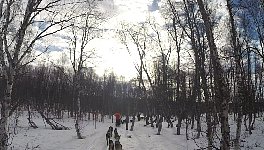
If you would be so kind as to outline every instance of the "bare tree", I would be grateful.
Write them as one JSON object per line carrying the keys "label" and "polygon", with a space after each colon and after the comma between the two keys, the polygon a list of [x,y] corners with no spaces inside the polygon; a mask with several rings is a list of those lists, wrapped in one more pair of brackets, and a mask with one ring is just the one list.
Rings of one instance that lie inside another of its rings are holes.
{"label": "bare tree", "polygon": [[[206,115],[207,131],[208,149],[213,149],[213,138],[211,114],[211,108],[209,90],[207,83],[207,75],[205,68],[206,64],[204,36],[204,28],[199,21],[200,16],[196,9],[196,2],[188,0],[184,0],[183,3],[176,3],[170,0],[168,0],[168,4],[173,17],[173,22],[172,26],[179,26],[182,31],[184,32],[185,38],[190,40],[190,44],[192,48],[194,55],[194,61],[195,65],[193,91],[190,97],[193,104],[190,105],[196,105],[196,109],[197,127],[198,132],[196,138],[200,137],[201,129],[201,125],[200,116],[201,114],[200,109],[201,105],[202,94],[201,90],[203,90],[204,100],[206,104]],[[201,79],[202,83],[199,83]]]}
{"label": "bare tree", "polygon": [[236,73],[235,71],[236,76],[237,86],[237,91],[233,91],[236,93],[234,94],[236,98],[235,102],[238,106],[237,126],[236,133],[236,137],[234,141],[235,150],[236,149],[240,149],[240,143],[241,127],[243,115],[242,108],[244,101],[245,103],[245,98],[247,97],[245,89],[246,89],[245,83],[244,83],[246,79],[245,80],[245,75],[243,70],[242,61],[242,56],[241,47],[238,39],[234,17],[233,9],[231,0],[227,0],[227,6],[229,14],[229,18],[231,38],[232,45],[233,51],[235,58],[235,62],[236,68],[235,66]]}
{"label": "bare tree", "polygon": [[[136,26],[129,27],[128,25],[123,25],[123,29],[119,31],[119,36],[122,43],[123,44],[125,45],[128,52],[132,57],[133,53],[133,52],[129,46],[130,42],[131,42],[136,45],[137,52],[139,59],[139,63],[134,63],[134,66],[137,71],[139,76],[138,79],[138,85],[137,85],[139,90],[138,91],[137,97],[144,97],[146,89],[144,81],[143,76],[144,71],[143,68],[145,64],[146,54],[147,44],[147,40],[146,29],[145,24],[142,24],[142,25],[138,27]],[[147,101],[147,109],[151,109],[149,107],[149,103]],[[137,114],[132,114],[135,115]]]}
{"label": "bare tree", "polygon": [[216,93],[215,96],[220,102],[221,107],[220,108],[220,114],[221,132],[222,136],[220,145],[222,150],[223,149],[228,150],[230,149],[230,131],[228,117],[229,103],[229,96],[228,87],[225,80],[223,73],[223,70],[221,65],[220,62],[217,49],[215,42],[212,23],[210,17],[209,13],[206,11],[204,3],[202,0],[197,0],[198,4],[205,27],[206,35],[209,47],[210,53],[210,57],[212,61],[214,80],[215,85],[216,89]]}
{"label": "bare tree", "polygon": [[[27,61],[24,60],[29,56],[33,49],[36,42],[37,41],[43,38],[56,33],[69,27],[68,21],[74,18],[70,13],[62,14],[65,12],[57,10],[63,10],[61,6],[66,6],[66,2],[59,0],[50,0],[46,1],[40,0],[29,0],[25,1],[15,0],[1,0],[0,5],[0,30],[0,59],[2,71],[5,81],[5,91],[4,98],[1,102],[1,109],[0,132],[0,149],[6,150],[8,146],[8,119],[15,109],[13,107],[18,105],[12,104],[12,93],[15,77],[20,69],[24,66],[35,60],[37,58],[30,59]],[[32,27],[38,23],[42,23],[46,25],[41,30],[35,31]],[[39,16],[46,16],[45,18],[39,19]]]}
{"label": "bare tree", "polygon": [[[247,37],[250,41],[250,43],[247,47],[258,55],[263,59],[264,57],[264,25],[263,27],[264,21],[264,16],[263,18],[264,12],[263,5],[263,1],[259,0],[252,1],[248,0],[242,0],[237,3],[233,2],[235,1],[230,1],[230,5],[231,5],[234,12],[233,15],[237,17],[241,20],[235,20],[235,22],[247,22],[245,29],[250,32],[248,34],[247,32]],[[244,28],[245,27],[237,26],[240,28]],[[245,34],[242,35],[245,36]],[[254,41],[253,39],[254,36]]]}
{"label": "bare tree", "polygon": [[[80,96],[82,92],[81,85],[81,80],[83,72],[82,71],[86,64],[84,63],[86,62],[94,57],[95,57],[95,53],[94,50],[91,50],[87,49],[88,47],[89,42],[93,39],[99,36],[100,31],[98,27],[99,27],[100,23],[103,19],[99,17],[102,15],[96,9],[96,2],[94,1],[87,1],[87,2],[79,6],[79,11],[83,11],[81,15],[81,17],[76,18],[72,23],[71,31],[72,35],[70,38],[70,44],[69,48],[70,52],[70,58],[73,70],[73,103],[76,109],[75,108],[76,112],[77,115],[75,123],[75,127],[78,139],[79,138],[80,139],[84,138],[81,135],[80,128],[79,124],[81,115],[81,105]],[[83,7],[83,9],[80,8]]]}
{"label": "bare tree", "polygon": [[[180,104],[184,104],[184,101],[187,99],[182,99],[180,92],[180,78],[181,74],[180,65],[181,65],[180,58],[180,52],[182,48],[181,46],[183,41],[184,31],[186,31],[184,27],[183,29],[180,22],[179,12],[180,12],[179,8],[182,6],[181,3],[178,3],[178,6],[174,1],[168,0],[167,1],[171,16],[169,21],[171,25],[170,25],[172,29],[170,29],[171,31],[169,32],[171,37],[175,43],[175,47],[177,54],[177,68],[176,66],[177,73],[177,77],[176,82],[177,80],[176,87],[176,103]],[[181,107],[178,114],[177,134],[178,135],[180,134],[181,122],[183,118],[185,112],[184,111],[185,107]],[[186,13],[188,13],[187,11]],[[186,18],[187,20],[187,17]]]}

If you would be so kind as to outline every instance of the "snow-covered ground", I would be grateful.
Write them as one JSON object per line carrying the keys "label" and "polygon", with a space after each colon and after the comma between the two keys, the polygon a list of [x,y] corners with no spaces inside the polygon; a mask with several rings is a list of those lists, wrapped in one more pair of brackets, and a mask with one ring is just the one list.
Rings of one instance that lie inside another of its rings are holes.
{"label": "snow-covered ground", "polygon": [[[12,146],[10,148],[13,150],[85,150],[107,150],[105,135],[109,126],[115,126],[108,117],[105,117],[104,122],[97,122],[95,126],[95,121],[89,120],[83,120],[81,125],[82,131],[82,135],[86,138],[82,139],[77,139],[74,127],[74,120],[70,118],[55,120],[71,129],[69,130],[52,130],[49,126],[45,124],[42,118],[37,113],[33,117],[33,121],[38,125],[38,129],[29,128],[27,120],[27,113],[25,112],[20,114],[16,128],[11,128],[12,134],[10,142],[12,142]],[[145,122],[143,121],[136,121],[135,124],[134,131],[125,130],[125,124],[124,124],[117,128],[118,132],[121,136],[120,142],[124,150],[193,150],[206,145],[205,133],[201,137],[201,138],[194,141],[192,138],[196,134],[191,130],[187,131],[191,140],[186,140],[185,129],[185,124],[182,125],[181,135],[175,135],[176,130],[175,126],[176,122],[174,122],[174,128],[167,128],[167,123],[163,122],[163,128],[160,135],[156,135],[157,131],[157,128],[153,128],[149,126],[144,127]],[[259,150],[264,149],[264,134],[263,136],[264,129],[263,120],[259,118],[256,121],[256,127],[252,135],[247,134],[247,132],[242,132],[242,149],[255,149]],[[234,122],[231,122],[231,132],[234,128]],[[202,130],[204,131],[207,129],[203,124]],[[15,119],[10,119],[15,123]]]}

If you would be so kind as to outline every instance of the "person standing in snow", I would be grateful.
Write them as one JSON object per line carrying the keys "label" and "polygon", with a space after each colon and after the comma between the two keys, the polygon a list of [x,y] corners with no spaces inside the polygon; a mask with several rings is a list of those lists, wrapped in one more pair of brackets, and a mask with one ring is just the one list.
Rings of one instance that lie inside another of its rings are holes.
{"label": "person standing in snow", "polygon": [[162,127],[162,118],[161,116],[158,122],[158,131],[157,135],[161,135],[160,134]]}
{"label": "person standing in snow", "polygon": [[125,121],[126,123],[126,130],[128,130],[129,117],[127,114]]}
{"label": "person standing in snow", "polygon": [[141,118],[140,117],[140,113],[138,113],[137,118],[139,122]]}
{"label": "person standing in snow", "polygon": [[121,120],[120,122],[121,118],[121,114],[118,112],[113,115],[116,117],[116,125],[117,127],[120,126]]}

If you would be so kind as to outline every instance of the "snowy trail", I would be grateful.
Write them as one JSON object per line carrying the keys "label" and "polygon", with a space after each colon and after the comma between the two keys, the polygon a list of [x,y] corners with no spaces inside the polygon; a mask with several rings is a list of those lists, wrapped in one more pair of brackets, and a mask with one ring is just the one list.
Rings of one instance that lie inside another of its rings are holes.
{"label": "snowy trail", "polygon": [[106,132],[107,131],[109,126],[112,125],[110,122],[105,122],[107,123],[102,123],[100,127],[101,128],[105,129],[105,133],[104,131],[103,133],[104,130],[96,130],[97,132],[93,134],[90,134],[89,137],[91,138],[87,138],[88,140],[91,139],[93,139],[89,141],[80,148],[80,150],[106,150],[107,148],[105,136]]}
{"label": "snowy trail", "polygon": [[[145,127],[144,128],[144,123],[145,122],[141,121],[139,122],[135,122],[135,124],[134,131],[126,131],[125,129],[125,125],[122,125],[119,129],[122,136],[121,137],[121,143],[126,143],[122,145],[124,149],[135,150],[141,149],[148,150],[176,150],[174,149],[181,150],[185,150],[189,149],[186,142],[187,142],[185,136],[183,135],[174,135],[175,131],[175,128],[168,128],[166,127],[166,123],[163,124],[163,128],[161,134],[162,135],[156,135],[157,131],[157,128],[153,128],[149,126]],[[131,138],[126,137],[131,134]],[[189,148],[192,149],[194,148]]]}
{"label": "snowy trail", "polygon": [[85,127],[84,127],[82,135],[83,135],[84,139],[77,139],[77,137],[73,135],[75,135],[76,134],[74,130],[72,130],[70,131],[72,136],[68,138],[69,139],[65,141],[59,145],[55,146],[51,146],[51,148],[44,149],[47,150],[55,150],[53,149],[60,150],[106,150],[107,148],[105,137],[105,134],[109,126],[113,124],[110,123],[110,121],[108,121],[104,123],[98,122],[97,125],[97,129],[94,129],[94,125],[91,123]]}
{"label": "snowy trail", "polygon": [[[165,140],[163,140],[163,144],[168,145],[166,146],[171,145],[172,145],[176,148],[178,149],[176,150],[180,149],[187,150],[188,148],[188,144],[185,143],[189,141],[186,140],[186,135],[185,135],[182,133],[186,131],[182,129],[181,128],[181,133],[183,134],[179,135],[175,135],[174,132],[176,130],[175,127],[171,128],[168,128],[164,126],[162,130],[162,132],[161,137],[165,139]],[[166,143],[164,143],[164,141],[166,141]]]}
{"label": "snowy trail", "polygon": [[[38,146],[38,150],[107,150],[105,135],[110,125],[115,128],[115,123],[111,123],[111,119],[105,118],[105,122],[97,122],[96,129],[92,120],[88,121],[88,120],[82,122],[82,134],[84,137],[84,139],[77,139],[75,130],[74,126],[74,120],[70,119],[65,119],[63,124],[70,127],[70,130],[62,130],[58,131],[52,130],[43,126],[38,129],[33,129],[25,130],[24,134],[20,134],[16,135],[16,139],[21,139],[16,144],[14,150],[28,149],[25,147],[28,142],[28,148]],[[184,150],[188,149],[185,137],[185,135],[174,135],[175,131],[175,128],[167,128],[165,123],[163,124],[163,128],[160,135],[156,135],[157,131],[157,128],[153,128],[149,126],[144,127],[145,121],[135,121],[134,131],[125,130],[125,124],[123,124],[119,127],[117,127],[118,132],[121,136],[120,141],[124,150]],[[197,147],[189,146],[189,149],[194,149]],[[38,119],[38,124],[40,124],[42,120]],[[130,130],[131,123],[129,123],[129,128]],[[193,145],[191,141],[188,144]],[[25,122],[25,126],[27,126],[27,122]],[[182,128],[182,134],[184,131]]]}
{"label": "snowy trail", "polygon": [[94,135],[88,135],[93,138],[89,138],[88,140],[84,140],[87,142],[81,146],[80,149],[81,150],[86,150],[84,149],[93,150],[105,150],[107,148],[105,144],[105,135],[101,133],[97,133],[99,135],[95,135],[96,133]]}
{"label": "snowy trail", "polygon": [[[120,128],[118,129],[120,134],[121,134],[121,141],[120,139],[121,145],[123,142],[123,149],[137,150],[142,149],[148,149],[147,145],[145,144],[145,140],[140,139],[136,134],[135,135],[133,130],[133,132],[125,130],[125,128]],[[128,138],[128,136],[131,136],[131,138]]]}
{"label": "snowy trail", "polygon": [[[173,132],[166,131],[166,133],[164,132],[165,130],[164,126],[161,133],[161,135],[156,135],[157,131],[157,128],[147,127],[139,127],[135,132],[134,134],[140,138],[142,139],[140,140],[146,139],[147,149],[160,150],[168,150],[172,149],[170,148],[173,142],[173,149],[177,148],[177,150],[184,150],[186,149],[180,146],[180,145],[178,146],[179,143],[174,143],[176,142],[172,141],[173,139],[178,137],[173,137]],[[144,138],[144,136],[139,136],[142,135],[143,132],[144,134],[144,129],[146,134],[145,136],[148,138]],[[169,134],[166,136],[164,135]],[[146,131],[147,129],[147,133]]]}
{"label": "snowy trail", "polygon": [[[34,119],[39,128],[35,129],[28,127],[27,116],[22,116],[18,123],[17,132],[19,133],[13,135],[13,145],[12,150],[34,149],[37,150],[107,150],[105,135],[107,131],[109,126],[115,127],[114,123],[111,122],[111,119],[105,118],[105,122],[97,122],[96,129],[92,120],[84,120],[82,123],[82,135],[86,138],[82,139],[77,139],[75,130],[74,125],[74,119],[70,118],[66,118],[59,121],[64,125],[71,128],[68,130],[53,130],[49,127],[44,125],[41,117],[37,116]],[[160,135],[156,135],[157,131],[157,128],[153,128],[149,126],[144,126],[145,122],[143,121],[135,121],[134,131],[125,130],[125,124],[123,124],[117,128],[118,132],[121,136],[120,141],[124,150],[188,150],[199,149],[199,147],[195,144],[193,140],[186,140],[184,123],[181,129],[181,135],[175,135],[176,128],[167,128],[167,123],[163,122],[163,127]],[[242,143],[244,147],[240,149],[245,149],[248,147],[251,149],[262,150],[264,146],[263,146],[262,142],[264,138],[262,131],[264,130],[263,123],[263,119],[259,120],[256,120],[256,128],[253,132],[253,135],[246,134],[246,131],[242,136],[244,142]],[[201,138],[198,142],[199,146],[206,147],[206,141]],[[129,129],[131,125],[129,122]]]}

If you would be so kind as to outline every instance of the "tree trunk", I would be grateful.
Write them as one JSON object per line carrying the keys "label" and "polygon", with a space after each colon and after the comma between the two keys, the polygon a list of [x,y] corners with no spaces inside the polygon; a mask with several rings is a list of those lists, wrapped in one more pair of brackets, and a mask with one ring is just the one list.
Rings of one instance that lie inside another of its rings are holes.
{"label": "tree trunk", "polygon": [[37,128],[38,128],[36,124],[34,124],[36,123],[31,120],[32,117],[31,116],[30,105],[28,105],[28,118],[27,118],[29,122],[30,127]]}
{"label": "tree trunk", "polygon": [[248,124],[249,134],[252,134],[252,130],[251,125],[253,118],[252,117],[252,113],[250,111],[249,116],[249,120]]}
{"label": "tree trunk", "polygon": [[4,73],[5,73],[6,89],[5,88],[4,98],[2,102],[1,103],[1,111],[0,128],[0,149],[3,150],[7,150],[8,146],[8,130],[9,126],[8,121],[10,115],[11,99],[12,92],[14,80],[14,71],[12,67],[11,66],[8,68],[8,72],[6,69]]}
{"label": "tree trunk", "polygon": [[220,144],[221,149],[225,150],[229,150],[230,148],[230,131],[228,119],[228,109],[229,111],[228,104],[229,100],[228,89],[223,74],[223,69],[222,69],[218,55],[217,48],[214,39],[211,22],[210,19],[209,14],[206,12],[204,4],[202,0],[197,0],[200,11],[204,22],[206,34],[207,39],[210,51],[210,57],[212,61],[214,78],[215,79],[216,95],[217,100],[219,100],[221,106],[220,108],[220,112],[221,132],[222,136]]}
{"label": "tree trunk", "polygon": [[[208,148],[208,150],[211,150],[213,147],[213,130],[212,126],[213,126],[211,117],[212,115],[212,107],[209,100],[210,100],[209,93],[208,89],[207,82],[204,65],[205,61],[204,63],[204,57],[205,57],[204,53],[200,54],[202,55],[202,62],[201,62],[202,64],[200,69],[201,69],[202,84],[202,88],[204,92],[204,97],[206,105],[206,115],[207,131]],[[200,127],[201,129],[201,126]]]}
{"label": "tree trunk", "polygon": [[[242,123],[243,113],[242,105],[245,100],[245,95],[243,95],[243,90],[246,88],[244,82],[243,82],[245,76],[244,76],[241,63],[241,51],[239,46],[238,45],[237,34],[234,21],[231,2],[230,0],[227,0],[227,9],[228,7],[230,25],[232,44],[234,51],[236,67],[236,71],[237,89],[237,99],[236,103],[238,104],[237,124],[236,135],[234,142],[234,148],[238,150],[239,148],[240,150],[240,145],[241,127]],[[234,92],[236,92],[235,90]],[[243,77],[243,80],[242,79]]]}
{"label": "tree trunk", "polygon": [[245,114],[244,117],[244,122],[245,130],[248,131],[247,120],[247,114]]}
{"label": "tree trunk", "polygon": [[186,122],[186,131],[185,129],[186,133],[185,131],[186,137],[186,139],[189,140],[188,130],[189,124],[189,118],[187,116],[186,120],[185,124]]}
{"label": "tree trunk", "polygon": [[236,137],[234,141],[234,149],[236,150],[240,150],[240,143],[241,129],[243,115],[242,112],[242,108],[240,105],[239,107],[237,119],[237,126],[236,133]]}
{"label": "tree trunk", "polygon": [[81,111],[80,97],[80,93],[78,90],[77,103],[77,108],[78,106],[77,111],[77,115],[75,125],[75,129],[77,134],[77,138],[79,139],[83,139],[83,137],[81,135],[79,124],[80,121]]}
{"label": "tree trunk", "polygon": [[251,130],[254,130],[254,126],[257,115],[256,117],[256,113],[253,113],[253,120],[251,126]]}

